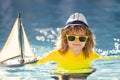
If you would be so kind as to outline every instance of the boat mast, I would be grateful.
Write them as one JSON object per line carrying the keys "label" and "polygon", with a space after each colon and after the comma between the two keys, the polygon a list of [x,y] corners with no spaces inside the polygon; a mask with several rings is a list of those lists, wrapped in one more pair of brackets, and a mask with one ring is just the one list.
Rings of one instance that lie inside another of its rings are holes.
{"label": "boat mast", "polygon": [[22,35],[23,37],[22,32],[22,27],[21,23],[22,25],[21,20],[21,14],[19,12],[18,16],[19,22],[18,27],[19,25],[19,35],[20,43],[21,55],[20,63],[24,63],[24,57],[22,45]]}

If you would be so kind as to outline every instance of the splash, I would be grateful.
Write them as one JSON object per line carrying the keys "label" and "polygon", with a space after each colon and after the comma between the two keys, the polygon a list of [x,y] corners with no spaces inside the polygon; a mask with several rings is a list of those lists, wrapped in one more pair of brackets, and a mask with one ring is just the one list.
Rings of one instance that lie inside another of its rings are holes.
{"label": "splash", "polygon": [[96,49],[94,50],[104,56],[115,55],[120,55],[120,39],[115,38],[113,39],[114,41],[114,48],[112,50],[108,50]]}
{"label": "splash", "polygon": [[35,31],[36,31],[40,34],[36,36],[36,40],[40,41],[45,42],[55,43],[58,36],[58,31],[59,33],[60,28],[54,29],[56,30],[49,28],[45,29],[35,29]]}

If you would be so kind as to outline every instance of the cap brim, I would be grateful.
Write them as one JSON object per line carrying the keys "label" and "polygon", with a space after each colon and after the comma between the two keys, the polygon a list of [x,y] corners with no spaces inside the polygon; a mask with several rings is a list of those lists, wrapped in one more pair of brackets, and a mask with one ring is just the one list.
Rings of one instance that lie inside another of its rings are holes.
{"label": "cap brim", "polygon": [[84,26],[88,27],[89,26],[82,21],[77,21],[79,20],[75,21],[74,21],[67,23],[65,27],[72,26],[81,25],[79,26]]}

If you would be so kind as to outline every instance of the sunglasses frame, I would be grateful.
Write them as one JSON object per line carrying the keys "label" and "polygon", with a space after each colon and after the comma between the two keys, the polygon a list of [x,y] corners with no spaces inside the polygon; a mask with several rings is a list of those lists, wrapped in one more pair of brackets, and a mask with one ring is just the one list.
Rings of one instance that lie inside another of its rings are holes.
{"label": "sunglasses frame", "polygon": [[[76,37],[75,38],[73,41],[75,41],[76,38],[79,39],[80,42],[85,42],[88,38],[88,36],[78,36],[70,35],[66,34],[67,39],[70,41],[72,41],[67,38],[70,36]],[[81,37],[85,37],[87,39],[85,41],[81,41],[80,39]]]}

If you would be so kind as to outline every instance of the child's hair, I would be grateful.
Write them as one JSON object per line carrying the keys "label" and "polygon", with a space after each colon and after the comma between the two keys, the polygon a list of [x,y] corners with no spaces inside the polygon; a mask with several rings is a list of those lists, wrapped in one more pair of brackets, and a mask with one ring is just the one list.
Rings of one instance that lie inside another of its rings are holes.
{"label": "child's hair", "polygon": [[79,34],[79,32],[81,32],[85,33],[86,36],[88,36],[88,38],[86,42],[85,47],[84,46],[83,51],[85,54],[84,53],[85,58],[89,57],[89,54],[93,49],[95,45],[95,40],[93,35],[91,31],[88,27],[84,26],[77,25],[75,26],[69,26],[65,28],[61,29],[60,35],[58,39],[57,46],[56,47],[58,50],[59,51],[62,53],[65,53],[68,49],[68,45],[67,41],[66,34],[72,33],[75,34],[73,33]]}

